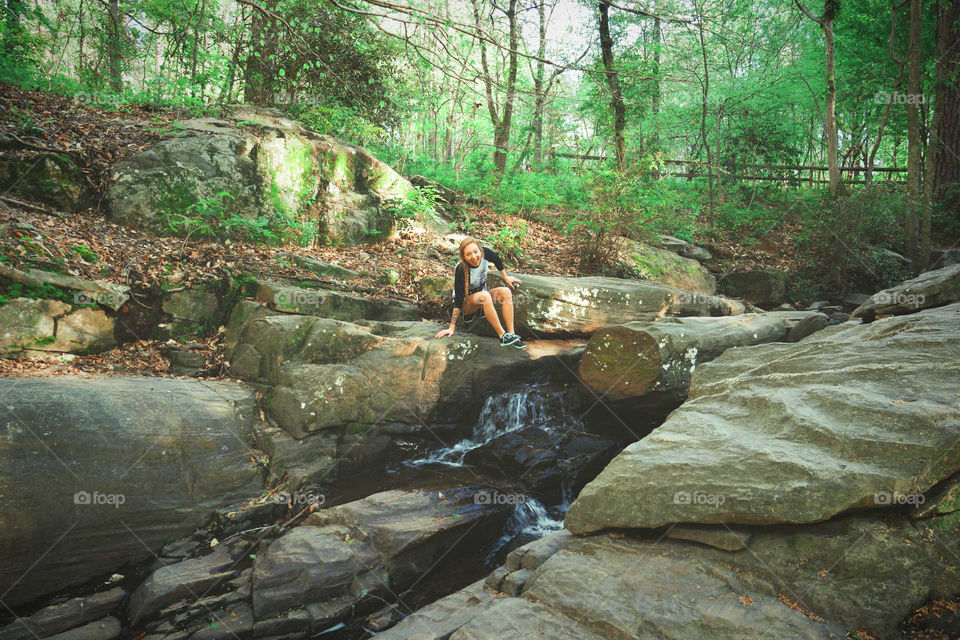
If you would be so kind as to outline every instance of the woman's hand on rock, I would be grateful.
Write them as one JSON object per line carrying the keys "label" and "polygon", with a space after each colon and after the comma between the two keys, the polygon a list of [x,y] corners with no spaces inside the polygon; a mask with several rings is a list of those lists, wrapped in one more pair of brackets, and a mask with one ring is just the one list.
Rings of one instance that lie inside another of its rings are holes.
{"label": "woman's hand on rock", "polygon": [[439,331],[435,336],[435,338],[439,338],[447,336],[451,336],[454,334],[454,330],[449,328]]}

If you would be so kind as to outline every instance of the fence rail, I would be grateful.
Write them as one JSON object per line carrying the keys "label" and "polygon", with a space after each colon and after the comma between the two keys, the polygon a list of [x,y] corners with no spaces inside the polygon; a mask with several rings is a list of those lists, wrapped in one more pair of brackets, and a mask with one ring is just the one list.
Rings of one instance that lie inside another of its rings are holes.
{"label": "fence rail", "polygon": [[[735,164],[721,166],[713,165],[714,169],[720,176],[734,180],[757,181],[793,181],[811,184],[829,184],[828,180],[822,175],[830,169],[826,166],[806,165]],[[690,160],[663,160],[662,164],[688,168],[683,172],[663,172],[659,174],[687,178],[702,177],[707,174],[698,171],[709,167],[708,163]],[[864,166],[853,166],[851,167],[840,167],[840,172],[848,175],[849,179],[842,180],[847,184],[866,184],[873,181],[868,179],[855,179],[860,175],[867,176],[868,168]],[[552,157],[589,161],[614,160],[606,156],[551,152]],[[889,167],[873,167],[869,169],[869,174],[888,174],[907,173],[907,168]],[[746,174],[738,175],[736,171],[755,169],[789,172],[794,175],[754,175]],[[896,184],[905,184],[904,180],[883,180]]]}

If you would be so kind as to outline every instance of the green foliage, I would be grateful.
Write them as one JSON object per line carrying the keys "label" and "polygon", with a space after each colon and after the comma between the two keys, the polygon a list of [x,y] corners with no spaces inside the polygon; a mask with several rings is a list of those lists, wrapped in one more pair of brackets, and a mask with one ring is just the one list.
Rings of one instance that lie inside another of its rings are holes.
{"label": "green foliage", "polygon": [[423,224],[436,216],[436,211],[438,196],[436,189],[430,186],[418,187],[414,186],[405,197],[390,201],[384,208],[397,228],[405,228],[415,221]]}
{"label": "green foliage", "polygon": [[68,248],[75,254],[79,256],[84,260],[90,263],[95,263],[99,261],[99,257],[98,254],[88,247],[84,245],[68,245]]}
{"label": "green foliage", "polygon": [[[49,284],[36,285],[13,282],[8,282],[0,291],[0,306],[6,304],[11,300],[17,298],[44,299],[50,299],[59,300],[74,305],[74,296],[74,292],[68,291]],[[85,304],[75,306],[79,307],[96,305]]]}
{"label": "green foliage", "polygon": [[904,279],[906,273],[899,259],[883,249],[904,250],[903,212],[908,208],[908,197],[900,190],[890,185],[876,184],[857,190],[847,197],[831,201],[827,196],[813,206],[800,207],[800,234],[797,239],[803,250],[805,261],[798,279],[812,294],[845,293],[851,291],[871,292],[888,287]]}
{"label": "green foliage", "polygon": [[501,227],[495,232],[484,237],[483,239],[486,243],[498,248],[501,254],[509,259],[515,260],[524,256],[522,249],[528,230],[527,223],[521,220],[516,228]]}
{"label": "green foliage", "polygon": [[238,239],[266,245],[279,245],[289,241],[298,242],[302,246],[312,241],[316,232],[309,223],[299,220],[282,210],[275,210],[272,215],[250,218],[229,210],[227,201],[235,198],[225,190],[209,198],[199,199],[185,206],[177,207],[190,198],[190,194],[173,189],[160,208],[164,232],[182,236],[187,240],[191,237],[210,240]]}

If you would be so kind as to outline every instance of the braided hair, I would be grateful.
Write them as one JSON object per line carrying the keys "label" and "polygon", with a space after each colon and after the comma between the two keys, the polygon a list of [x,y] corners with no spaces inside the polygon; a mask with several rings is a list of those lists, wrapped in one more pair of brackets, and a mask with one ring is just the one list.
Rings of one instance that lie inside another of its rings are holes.
{"label": "braided hair", "polygon": [[466,237],[460,242],[459,249],[460,265],[463,270],[464,278],[464,300],[465,302],[469,294],[470,275],[469,267],[465,259],[465,249],[471,244],[475,243],[482,251],[482,247],[479,241],[471,237]]}

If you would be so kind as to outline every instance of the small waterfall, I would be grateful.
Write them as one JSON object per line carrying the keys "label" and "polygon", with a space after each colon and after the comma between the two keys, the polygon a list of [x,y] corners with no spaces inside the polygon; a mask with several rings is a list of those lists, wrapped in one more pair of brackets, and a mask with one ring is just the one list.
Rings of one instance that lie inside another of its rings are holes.
{"label": "small waterfall", "polygon": [[534,426],[544,427],[559,426],[582,428],[582,422],[570,412],[568,399],[565,392],[545,391],[542,387],[530,385],[518,391],[498,394],[488,397],[473,428],[471,437],[448,447],[433,452],[424,458],[405,462],[406,466],[417,467],[429,464],[439,464],[451,466],[463,466],[463,457],[470,451],[503,434]]}
{"label": "small waterfall", "polygon": [[[516,505],[514,511],[505,524],[503,535],[499,538],[486,558],[487,564],[493,564],[497,555],[505,546],[518,539],[522,544],[559,531],[564,527],[562,517],[558,520],[551,517],[546,507],[540,502],[532,497],[528,497],[525,502]],[[561,513],[565,513],[568,503],[560,506]]]}

